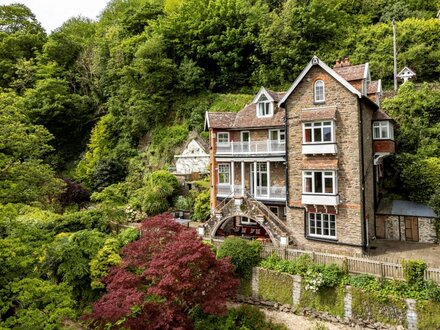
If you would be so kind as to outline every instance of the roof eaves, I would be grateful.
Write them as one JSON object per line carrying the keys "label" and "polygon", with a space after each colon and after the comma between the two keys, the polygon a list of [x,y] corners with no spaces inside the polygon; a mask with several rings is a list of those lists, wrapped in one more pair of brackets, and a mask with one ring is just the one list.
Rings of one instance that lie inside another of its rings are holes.
{"label": "roof eaves", "polygon": [[209,119],[209,113],[207,110],[205,113],[205,120],[204,127],[204,131],[208,130],[210,128]]}
{"label": "roof eaves", "polygon": [[278,106],[281,108],[287,99],[299,84],[305,76],[314,65],[318,65],[329,74],[339,82],[351,92],[361,98],[362,94],[343,78],[332,69],[323,62],[316,56],[313,56],[312,60],[308,64],[294,82],[282,99],[279,101]]}
{"label": "roof eaves", "polygon": [[257,102],[263,92],[265,94],[269,101],[274,102],[274,100],[270,93],[262,86],[259,91],[255,97],[252,101],[252,103],[257,103]]}
{"label": "roof eaves", "polygon": [[366,63],[365,64],[363,79],[368,79],[369,69],[369,64],[368,62]]}

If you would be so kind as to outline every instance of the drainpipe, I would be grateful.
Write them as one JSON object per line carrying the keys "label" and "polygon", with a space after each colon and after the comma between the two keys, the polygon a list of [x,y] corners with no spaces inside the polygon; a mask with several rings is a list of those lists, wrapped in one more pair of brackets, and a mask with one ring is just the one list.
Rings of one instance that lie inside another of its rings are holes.
{"label": "drainpipe", "polygon": [[284,104],[285,114],[284,118],[285,126],[285,138],[286,142],[285,145],[286,149],[285,160],[285,175],[286,193],[286,206],[290,207],[289,202],[289,182],[288,163],[288,156],[289,136],[288,131],[287,108],[286,104]]}
{"label": "drainpipe", "polygon": [[368,243],[368,235],[367,237],[368,230],[367,226],[368,226],[365,215],[366,214],[365,197],[365,179],[366,175],[364,172],[364,152],[363,119],[363,104],[362,104],[359,99],[360,122],[361,150],[361,165],[362,181],[361,185],[362,193],[362,223],[364,228],[363,239],[363,243],[362,245],[364,250],[368,248],[369,244]]}

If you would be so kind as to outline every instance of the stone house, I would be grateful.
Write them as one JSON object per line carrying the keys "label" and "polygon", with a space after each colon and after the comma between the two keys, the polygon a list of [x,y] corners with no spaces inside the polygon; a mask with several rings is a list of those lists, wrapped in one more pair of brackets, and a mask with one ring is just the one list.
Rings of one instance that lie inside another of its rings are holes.
{"label": "stone house", "polygon": [[359,252],[369,247],[372,240],[376,238],[376,216],[383,177],[382,158],[395,152],[393,120],[379,108],[382,94],[381,80],[372,81],[368,63],[353,66],[347,59],[339,61],[331,68],[314,56],[291,86],[287,92],[277,93],[262,87],[252,102],[237,113],[219,112],[206,114],[205,129],[209,131],[212,217],[200,230],[201,234],[212,237],[233,235],[270,240],[276,245],[294,245],[301,248],[326,250],[336,252]]}

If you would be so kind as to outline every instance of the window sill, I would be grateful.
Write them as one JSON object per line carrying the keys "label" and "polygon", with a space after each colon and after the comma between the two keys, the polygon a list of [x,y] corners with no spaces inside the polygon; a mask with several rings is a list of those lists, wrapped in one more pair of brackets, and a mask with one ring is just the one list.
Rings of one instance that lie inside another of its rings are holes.
{"label": "window sill", "polygon": [[332,238],[318,237],[307,235],[306,234],[306,239],[310,240],[326,242],[331,243],[338,243],[338,239],[336,238]]}
{"label": "window sill", "polygon": [[325,104],[325,100],[321,101],[314,101],[313,103],[316,105],[321,105]]}

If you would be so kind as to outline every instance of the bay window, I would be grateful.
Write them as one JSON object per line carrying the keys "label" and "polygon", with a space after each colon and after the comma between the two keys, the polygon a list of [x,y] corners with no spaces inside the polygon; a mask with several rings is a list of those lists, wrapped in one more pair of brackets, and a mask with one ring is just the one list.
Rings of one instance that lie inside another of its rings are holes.
{"label": "bay window", "polygon": [[303,194],[336,194],[337,189],[336,188],[336,171],[303,171]]}
{"label": "bay window", "polygon": [[394,138],[393,126],[391,122],[389,121],[377,121],[373,123],[373,139],[389,139],[393,140]]}
{"label": "bay window", "polygon": [[334,121],[324,121],[322,122],[311,122],[303,123],[303,143],[307,144],[316,143],[330,143],[334,142]]}

